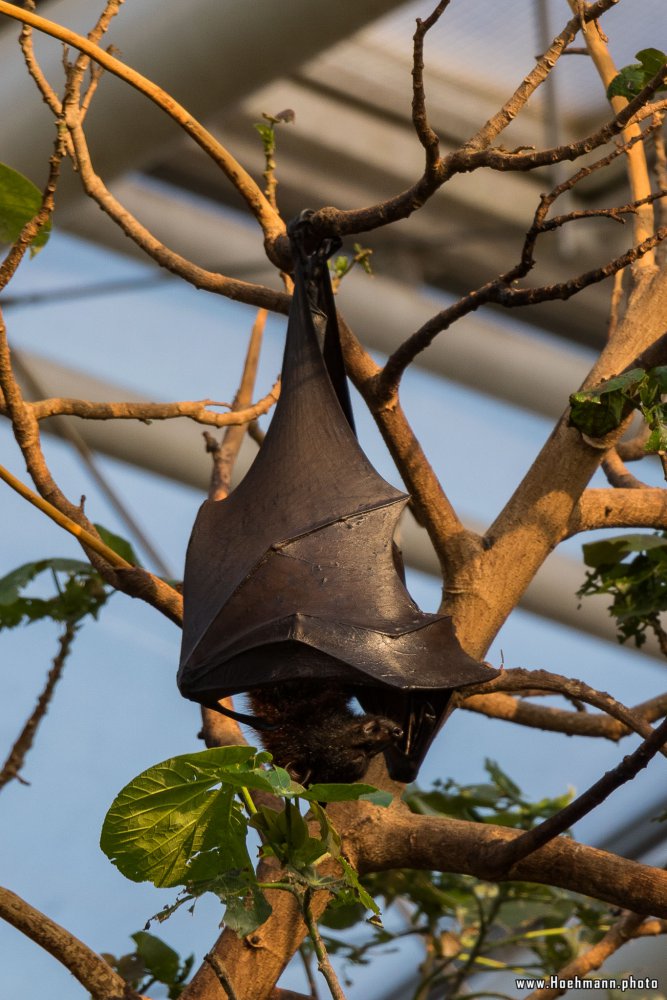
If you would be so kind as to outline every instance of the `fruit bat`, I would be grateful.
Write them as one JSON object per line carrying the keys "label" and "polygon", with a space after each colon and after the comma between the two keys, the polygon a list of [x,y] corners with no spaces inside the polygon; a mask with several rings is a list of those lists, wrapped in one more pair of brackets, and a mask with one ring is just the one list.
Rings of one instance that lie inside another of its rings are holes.
{"label": "fruit bat", "polygon": [[[385,481],[373,468],[356,438],[327,263],[334,246],[331,240],[314,246],[306,212],[290,225],[295,283],[283,360],[281,395],[262,446],[247,474],[226,500],[205,502],[198,513],[188,548],[184,579],[184,627],[178,683],[183,696],[217,709],[221,698],[296,680],[343,686],[355,695],[363,708],[395,721],[402,736],[384,751],[390,773],[397,780],[412,780],[447,711],[453,689],[491,679],[498,672],[466,655],[457,640],[450,616],[422,613],[405,589],[401,555],[393,540],[397,524],[409,497]],[[262,719],[248,720],[261,730]]]}

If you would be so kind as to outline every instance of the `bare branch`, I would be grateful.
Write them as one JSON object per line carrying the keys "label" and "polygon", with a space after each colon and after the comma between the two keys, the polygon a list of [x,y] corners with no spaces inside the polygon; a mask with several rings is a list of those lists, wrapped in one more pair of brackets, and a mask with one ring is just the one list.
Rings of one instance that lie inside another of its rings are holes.
{"label": "bare branch", "polygon": [[[15,436],[32,479],[39,493],[41,509],[83,542],[88,556],[105,580],[115,587],[150,603],[176,623],[180,623],[182,616],[182,598],[174,589],[143,569],[133,567],[102,543],[95,528],[85,516],[81,508],[74,505],[66,498],[53,479],[42,453],[38,421],[24,399],[13,372],[5,325],[0,309],[0,387]],[[34,504],[35,494],[4,470],[2,477]],[[89,543],[88,538],[93,538],[95,544]]]}
{"label": "bare branch", "polygon": [[[207,443],[207,450],[213,454],[213,471],[209,499],[220,500],[227,497],[231,489],[232,472],[246,432],[248,420],[228,427],[220,444],[210,435],[205,435]],[[232,404],[232,415],[248,411],[247,406],[251,399],[255,383],[264,329],[267,316],[266,310],[259,310],[253,325],[242,376],[239,388]],[[254,419],[261,414],[257,412],[250,417]]]}
{"label": "bare branch", "polygon": [[[411,814],[398,809],[385,810],[382,815],[357,807],[360,818],[354,829],[354,843],[346,840],[345,845],[362,873],[382,871],[406,867],[418,870],[430,870],[472,875],[484,879],[488,876],[482,857],[500,843],[511,842],[521,835],[519,831],[489,824]],[[579,892],[621,907],[660,917],[667,917],[667,872],[613,855],[566,838],[558,838],[518,863],[512,872],[511,880],[530,881]]]}
{"label": "bare branch", "polygon": [[129,988],[127,984],[100,956],[69,932],[8,889],[0,887],[0,916],[57,959],[92,995],[95,1000],[141,1000],[138,994]]}
{"label": "bare branch", "polygon": [[413,85],[412,120],[419,140],[425,151],[426,157],[426,165],[425,169],[427,176],[439,162],[439,138],[428,122],[423,76],[424,72],[424,61],[423,57],[424,39],[427,33],[440,18],[449,4],[450,0],[440,0],[437,6],[429,17],[424,21],[418,17],[416,22],[417,26],[413,38],[413,67],[412,71]]}
{"label": "bare branch", "polygon": [[67,125],[73,142],[78,168],[85,191],[134,242],[162,267],[183,278],[195,287],[223,295],[231,299],[284,313],[288,313],[290,296],[263,286],[227,277],[200,267],[165,246],[147,229],[111,194],[93,168],[84,132],[79,120],[79,111],[68,111]]}
{"label": "bare branch", "polygon": [[4,467],[0,465],[0,478],[26,500],[44,513],[52,520],[78,539],[83,546],[94,551],[104,559],[112,566],[119,569],[135,569],[135,567],[103,542],[42,497],[31,490]]}
{"label": "bare branch", "polygon": [[18,238],[10,249],[0,267],[0,289],[4,289],[15,273],[25,254],[43,227],[52,215],[55,203],[55,194],[59,178],[62,160],[65,155],[65,145],[63,141],[63,131],[59,124],[53,152],[49,160],[49,172],[47,182],[43,191],[41,204],[40,208],[34,217],[24,225]]}
{"label": "bare branch", "polygon": [[46,714],[56,686],[61,676],[78,629],[77,625],[70,621],[66,624],[59,641],[59,650],[54,659],[48,674],[46,683],[34,709],[12,747],[0,773],[0,790],[13,779],[25,783],[20,774],[26,757],[33,744],[35,735],[41,721]]}
{"label": "bare branch", "polygon": [[[63,397],[57,397],[34,401],[30,405],[37,420],[41,420],[56,416],[74,416],[90,420],[132,419],[147,422],[185,417],[199,423],[216,427],[242,426],[268,412],[277,401],[280,393],[280,381],[278,380],[267,395],[252,405],[227,413],[210,412],[209,407],[234,405],[209,399],[193,401],[181,401],[169,403],[115,402],[92,402],[88,400]],[[6,406],[0,406],[0,412],[6,412]]]}
{"label": "bare branch", "polygon": [[[513,691],[522,693],[528,690],[537,689],[568,697],[598,709],[639,735],[645,740],[652,736],[653,730],[646,720],[647,716],[642,717],[639,709],[633,710],[624,705],[605,692],[598,691],[581,681],[542,670],[530,670],[519,668],[513,668],[502,672],[499,676],[481,685],[472,686],[457,693],[457,702],[464,707],[470,702],[469,707],[476,711],[483,711],[484,700],[498,691]],[[580,723],[582,732],[586,727],[584,723]],[[667,757],[667,749],[663,752]]]}
{"label": "bare branch", "polygon": [[0,0],[0,13],[19,21],[60,40],[78,50],[146,96],[178,124],[222,170],[242,197],[261,226],[267,238],[274,239],[284,234],[284,225],[253,179],[225,148],[184,108],[162,89],[86,38],[64,27],[26,10],[22,10],[5,0]]}
{"label": "bare branch", "polygon": [[537,59],[535,67],[524,79],[503,107],[486,122],[464,145],[463,149],[480,150],[487,148],[494,139],[513,121],[535,91],[546,79],[569,43],[573,40],[584,23],[599,18],[616,4],[620,0],[599,0],[585,7],[583,14],[579,13],[569,21],[556,37],[547,51]]}
{"label": "bare branch", "polygon": [[607,453],[602,463],[602,468],[610,485],[616,488],[633,489],[645,489],[649,488],[645,483],[629,472],[619,454],[618,448],[614,448]]}

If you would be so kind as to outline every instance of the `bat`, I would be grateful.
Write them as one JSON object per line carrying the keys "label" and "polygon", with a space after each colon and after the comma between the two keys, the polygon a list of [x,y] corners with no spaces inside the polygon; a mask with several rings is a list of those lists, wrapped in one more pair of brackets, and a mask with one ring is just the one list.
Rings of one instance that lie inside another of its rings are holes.
{"label": "bat", "polygon": [[[332,690],[355,696],[363,709],[394,722],[391,739],[384,733],[378,749],[384,751],[390,774],[398,780],[411,781],[448,711],[452,691],[493,678],[499,672],[467,655],[458,642],[450,616],[422,613],[405,589],[401,554],[394,542],[396,526],[409,497],[384,480],[373,468],[356,437],[326,259],[336,249],[331,240],[315,245],[305,212],[289,229],[295,263],[295,282],[283,360],[281,394],[262,446],[246,476],[224,501],[205,501],[197,515],[187,552],[184,579],[184,627],[178,683],[183,696],[216,709],[221,698],[243,692],[270,694],[285,685],[293,693]],[[266,718],[235,715],[268,732],[275,727],[275,711]]]}

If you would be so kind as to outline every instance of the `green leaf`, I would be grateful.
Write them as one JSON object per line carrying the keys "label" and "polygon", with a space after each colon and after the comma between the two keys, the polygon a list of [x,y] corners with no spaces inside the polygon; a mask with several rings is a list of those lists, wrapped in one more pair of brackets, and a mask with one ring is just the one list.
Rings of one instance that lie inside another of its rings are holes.
{"label": "green leaf", "polygon": [[131,935],[137,947],[136,951],[138,956],[142,959],[145,966],[155,979],[166,984],[171,984],[176,980],[180,967],[180,959],[178,953],[157,937],[144,931],[140,931]]}
{"label": "green leaf", "polygon": [[[42,194],[34,184],[20,173],[4,163],[0,163],[0,243],[13,244],[18,238],[23,228],[40,210],[42,202]],[[32,242],[31,250],[33,255],[47,243],[51,230],[50,218],[42,227]]]}
{"label": "green leaf", "polygon": [[247,821],[235,794],[239,773],[244,772],[250,777],[260,756],[253,748],[240,746],[218,748],[172,758],[148,769],[132,781],[119,793],[106,816],[102,829],[101,848],[125,876],[134,881],[150,881],[157,886],[171,886],[210,879],[223,872],[252,869],[246,846]]}
{"label": "green leaf", "polygon": [[312,785],[305,791],[300,796],[310,802],[335,802],[364,800],[373,802],[379,805],[388,805],[392,799],[391,795],[387,798],[388,793],[382,792],[371,785],[360,783],[349,784],[327,783],[317,783]]}
{"label": "green leaf", "polygon": [[[51,558],[23,565],[0,580],[0,629],[16,627],[21,624],[49,618],[57,622],[77,623],[89,614],[95,617],[112,592],[105,587],[101,577],[90,564],[67,558]],[[40,574],[49,569],[56,593],[51,597],[23,596],[22,591]],[[59,578],[58,574],[65,574],[64,580]]]}
{"label": "green leaf", "polygon": [[635,533],[630,533],[582,545],[584,564],[593,568],[600,568],[604,566],[612,566],[620,562],[633,552],[643,552],[653,549],[667,549],[667,538],[660,535]]}
{"label": "green leaf", "polygon": [[264,923],[272,913],[272,908],[261,891],[254,886],[245,898],[233,897],[228,898],[223,920],[225,925],[236,932],[239,937],[246,937]]}
{"label": "green leaf", "polygon": [[[655,48],[646,48],[635,54],[640,64],[632,64],[622,68],[617,75],[611,82],[607,90],[607,96],[610,100],[614,96],[622,96],[630,100],[638,94],[662,68],[667,60],[665,53]],[[656,90],[661,91],[667,90],[667,84],[663,84]]]}
{"label": "green leaf", "polygon": [[94,526],[98,532],[102,541],[115,552],[129,562],[137,566],[142,566],[130,542],[124,538],[110,531],[100,524],[95,524]]}

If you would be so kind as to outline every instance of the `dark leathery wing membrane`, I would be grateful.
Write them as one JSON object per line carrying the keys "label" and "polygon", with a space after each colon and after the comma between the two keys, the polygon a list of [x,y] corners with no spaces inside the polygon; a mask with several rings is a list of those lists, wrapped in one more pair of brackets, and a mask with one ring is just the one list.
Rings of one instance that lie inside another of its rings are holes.
{"label": "dark leathery wing membrane", "polygon": [[386,752],[390,773],[399,780],[412,780],[445,714],[453,689],[491,679],[497,672],[467,655],[459,645],[449,616],[421,613],[404,587],[400,554],[393,542],[397,522],[409,498],[379,477],[361,449],[355,435],[326,260],[331,248],[324,246],[307,255],[298,227],[294,245],[295,285],[283,362],[281,395],[263,444],[249,472],[225,501],[206,501],[199,511],[188,547],[184,583],[184,630],[178,683],[183,696],[214,707],[220,698],[282,681],[314,677],[349,685],[365,710],[393,718],[403,730],[402,743]]}

